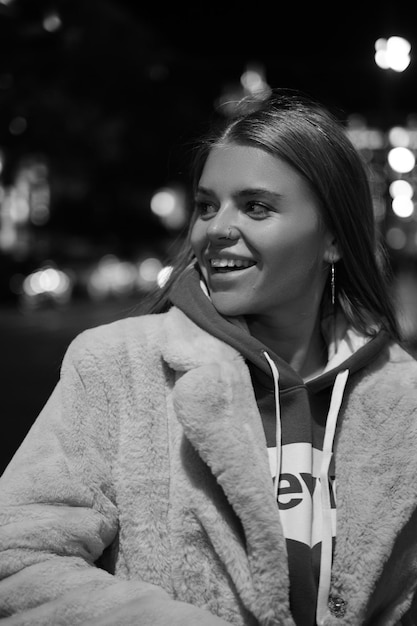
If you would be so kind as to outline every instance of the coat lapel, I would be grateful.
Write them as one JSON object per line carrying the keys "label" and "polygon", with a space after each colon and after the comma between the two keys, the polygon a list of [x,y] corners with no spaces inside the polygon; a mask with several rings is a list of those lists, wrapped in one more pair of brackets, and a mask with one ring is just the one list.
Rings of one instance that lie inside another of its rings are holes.
{"label": "coat lapel", "polygon": [[221,536],[206,509],[202,514],[202,520],[220,556],[226,564],[237,588],[242,590],[251,611],[261,620],[274,617],[274,607],[287,607],[288,624],[293,624],[289,611],[288,594],[289,582],[285,546],[277,505],[274,498],[262,423],[253,392],[249,371],[243,359],[237,351],[199,328],[177,309],[173,307],[165,318],[166,339],[163,356],[168,365],[178,373],[173,396],[175,412],[187,438],[210,469],[241,522],[246,543],[245,557],[247,570],[251,578],[252,591],[244,591],[242,583],[242,569],[235,560],[230,558],[230,536]]}

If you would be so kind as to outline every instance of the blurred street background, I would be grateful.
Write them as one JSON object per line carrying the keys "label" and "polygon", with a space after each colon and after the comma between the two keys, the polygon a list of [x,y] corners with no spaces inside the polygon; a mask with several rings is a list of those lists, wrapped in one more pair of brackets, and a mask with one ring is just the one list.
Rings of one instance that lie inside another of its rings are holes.
{"label": "blurred street background", "polygon": [[57,382],[62,355],[71,339],[83,329],[134,314],[143,297],[161,280],[180,243],[189,212],[189,167],[194,141],[215,118],[234,115],[234,102],[245,94],[264,95],[272,86],[299,89],[327,104],[345,124],[345,129],[369,166],[375,209],[380,235],[392,263],[399,319],[410,350],[417,351],[417,165],[417,27],[408,2],[342,3],[333,16],[328,5],[315,3],[282,7],[275,3],[244,4],[240,2],[180,3],[161,4],[122,0],[0,0],[0,363],[2,434],[0,438],[0,474],[27,432]]}

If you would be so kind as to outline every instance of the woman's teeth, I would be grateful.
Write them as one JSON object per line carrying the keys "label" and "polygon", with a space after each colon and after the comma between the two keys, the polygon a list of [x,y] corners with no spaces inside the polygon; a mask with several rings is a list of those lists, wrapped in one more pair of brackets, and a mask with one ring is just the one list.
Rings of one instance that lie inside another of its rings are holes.
{"label": "woman's teeth", "polygon": [[247,268],[255,264],[253,261],[246,260],[240,259],[223,259],[225,258],[217,259],[215,258],[210,260],[210,264],[212,268],[218,269],[222,269],[226,268],[231,269],[242,269]]}

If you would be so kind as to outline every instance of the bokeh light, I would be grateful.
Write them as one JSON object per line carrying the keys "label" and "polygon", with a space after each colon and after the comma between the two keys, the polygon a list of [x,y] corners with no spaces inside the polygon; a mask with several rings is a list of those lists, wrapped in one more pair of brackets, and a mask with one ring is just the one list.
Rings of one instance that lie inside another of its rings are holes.
{"label": "bokeh light", "polygon": [[408,129],[400,126],[395,126],[390,129],[388,133],[388,137],[390,144],[394,147],[408,147],[410,143],[410,133]]}
{"label": "bokeh light", "polygon": [[414,190],[412,185],[407,181],[402,179],[398,179],[391,182],[389,186],[389,192],[392,198],[396,197],[401,196],[411,199],[414,194]]}
{"label": "bokeh light", "polygon": [[152,257],[148,257],[139,263],[138,271],[139,275],[138,282],[141,287],[145,289],[150,286],[154,286],[157,282],[158,276],[163,266],[161,261],[157,258]]}
{"label": "bokeh light", "polygon": [[60,304],[64,304],[68,303],[72,295],[73,281],[70,275],[64,271],[51,266],[47,266],[34,271],[23,279],[22,284],[22,289],[23,303],[25,307],[33,308],[46,301]]}
{"label": "bokeh light", "polygon": [[49,12],[51,13],[46,14],[43,20],[43,28],[48,32],[52,33],[58,31],[62,26],[62,21],[58,13],[54,12]]}
{"label": "bokeh light", "polygon": [[414,168],[415,164],[415,157],[412,151],[407,148],[403,147],[396,147],[389,150],[387,157],[390,167],[395,171],[399,173],[408,173]]}
{"label": "bokeh light", "polygon": [[176,199],[175,193],[172,190],[166,189],[165,190],[161,190],[155,193],[152,198],[150,203],[152,212],[159,217],[163,218],[169,216],[175,211]]}
{"label": "bokeh light", "polygon": [[405,196],[396,196],[392,201],[392,209],[395,214],[396,215],[401,218],[408,218],[412,216],[414,211],[414,205],[413,200]]}
{"label": "bokeh light", "polygon": [[386,235],[386,239],[388,246],[394,250],[400,250],[404,248],[407,242],[407,238],[405,232],[400,228],[396,227],[392,227],[387,230]]}
{"label": "bokeh light", "polygon": [[170,230],[178,230],[184,227],[187,220],[187,213],[185,203],[185,192],[179,188],[167,188],[169,187],[158,190],[154,193],[151,199],[150,204],[151,211],[157,216],[165,227]]}
{"label": "bokeh light", "polygon": [[403,72],[409,65],[411,60],[410,57],[411,45],[405,38],[397,36],[392,36],[387,39],[379,38],[375,43],[375,62],[380,68],[386,70],[391,69],[397,72]]}

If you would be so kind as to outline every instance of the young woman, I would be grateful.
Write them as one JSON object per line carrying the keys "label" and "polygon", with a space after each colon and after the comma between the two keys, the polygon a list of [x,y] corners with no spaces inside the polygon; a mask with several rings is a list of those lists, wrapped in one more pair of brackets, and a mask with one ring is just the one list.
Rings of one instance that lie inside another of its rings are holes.
{"label": "young woman", "polygon": [[371,193],[363,163],[337,120],[320,105],[296,93],[277,89],[266,99],[232,119],[201,144],[195,167],[195,205],[187,240],[170,277],[146,314],[85,331],[72,342],[64,359],[60,382],[0,481],[1,553],[0,613],[5,625],[217,626],[229,624],[244,626],[384,625],[417,624],[417,453],[417,364],[402,347],[374,223]]}

